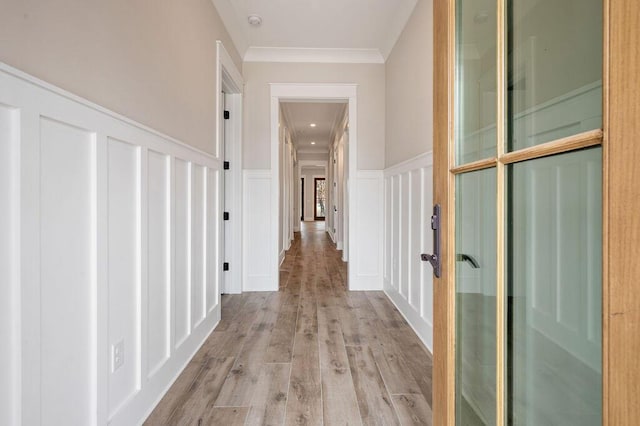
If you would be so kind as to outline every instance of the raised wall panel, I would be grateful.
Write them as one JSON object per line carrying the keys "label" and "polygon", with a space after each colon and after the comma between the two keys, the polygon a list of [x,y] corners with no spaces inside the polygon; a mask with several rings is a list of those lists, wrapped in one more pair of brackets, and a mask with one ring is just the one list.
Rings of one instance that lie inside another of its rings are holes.
{"label": "raised wall panel", "polygon": [[175,216],[174,220],[175,238],[174,250],[175,260],[174,285],[175,289],[174,303],[175,319],[174,328],[175,344],[178,348],[191,333],[191,164],[181,159],[175,159]]}
{"label": "raised wall panel", "polygon": [[355,274],[350,274],[349,289],[354,290],[367,290],[382,289],[383,285],[382,269],[383,259],[382,261],[383,252],[382,247],[384,234],[382,230],[383,226],[383,176],[381,171],[358,171],[356,178],[356,208],[350,212],[356,215],[355,225],[357,237],[353,243],[357,244],[356,257],[353,267],[355,267]]}
{"label": "raised wall panel", "polygon": [[219,267],[220,263],[219,258],[219,253],[218,234],[221,225],[219,219],[219,171],[209,169],[207,175],[207,220],[208,224],[207,229],[207,242],[206,265],[207,269],[206,280],[206,308],[208,313],[219,304],[219,297],[218,282],[220,274]]}
{"label": "raised wall panel", "polygon": [[195,164],[192,168],[192,202],[191,207],[192,211],[191,242],[192,246],[191,253],[191,315],[192,329],[196,327],[205,317],[206,311],[206,272],[205,268],[206,244],[206,232],[207,224],[205,211],[206,205],[206,168]]}
{"label": "raised wall panel", "polygon": [[400,278],[400,209],[400,192],[401,188],[400,183],[400,176],[392,176],[392,190],[391,205],[392,215],[391,213],[392,227],[391,256],[392,268],[391,285],[395,288],[399,288]]}
{"label": "raised wall panel", "polygon": [[410,187],[409,173],[405,173],[400,176],[400,203],[399,226],[399,249],[400,279],[399,283],[400,293],[407,300],[409,293],[410,269],[411,258],[409,258],[408,251],[409,247],[408,242],[410,239],[409,231]]}
{"label": "raised wall panel", "polygon": [[413,170],[409,173],[410,191],[410,195],[409,228],[409,242],[408,265],[410,275],[410,284],[409,303],[419,314],[421,311],[421,294],[423,287],[421,279],[422,262],[420,258],[422,241],[421,228],[426,220],[423,216],[422,208],[422,170]]}
{"label": "raised wall panel", "polygon": [[[271,217],[269,209],[264,209],[271,204],[271,178],[270,171],[245,171],[243,190],[243,212],[245,225],[243,231],[243,266],[244,264],[243,291],[277,291],[277,283],[272,283],[272,267],[271,262],[277,262],[267,254],[273,251],[272,246]],[[276,233],[272,238],[279,238]]]}
{"label": "raised wall panel", "polygon": [[170,356],[171,322],[171,192],[170,156],[153,151],[148,151],[148,192],[147,196],[148,202],[147,224],[148,228],[148,301],[147,340],[148,350],[147,354],[148,372],[149,377],[153,376]]}
{"label": "raised wall panel", "polygon": [[96,274],[95,149],[95,134],[67,124],[43,118],[40,122],[40,223],[41,239],[40,253],[41,301],[30,301],[41,305],[41,417],[47,424],[90,425],[96,423],[96,355],[95,351],[96,327]]}
{"label": "raised wall panel", "polygon": [[[158,132],[0,63],[0,240],[0,424],[106,425],[141,424],[212,330],[220,316],[217,294],[204,318],[205,295],[218,284],[214,279],[217,241],[217,204],[213,205],[221,165],[217,159]],[[199,279],[200,326],[192,330],[192,284]],[[112,345],[123,343],[123,364],[114,370]],[[195,249],[200,276],[192,277],[192,253]],[[197,186],[192,196],[192,180]]]}
{"label": "raised wall panel", "polygon": [[108,138],[108,253],[109,323],[109,348],[111,357],[115,345],[123,344],[123,365],[116,369],[111,358],[109,379],[109,407],[111,415],[140,388],[140,344],[141,264],[140,247],[141,239],[140,194],[141,190],[140,173],[140,148],[131,144]]}
{"label": "raised wall panel", "polygon": [[385,246],[384,255],[384,279],[390,282],[392,269],[391,264],[391,249],[392,227],[392,216],[391,201],[390,199],[392,195],[392,183],[390,178],[385,178],[384,185],[384,198],[385,196],[384,211],[385,218],[384,229]]}
{"label": "raised wall panel", "polygon": [[0,105],[0,206],[4,206],[0,211],[0,256],[0,342],[4,342],[0,347],[0,424],[17,424],[17,414],[19,402],[19,398],[16,391],[18,378],[17,354],[18,348],[16,335],[19,325],[19,307],[17,303],[19,290],[18,276],[19,258],[18,254],[19,248],[18,242],[19,234],[19,208],[20,200],[18,191],[19,183],[18,151],[19,147],[18,135],[19,121],[19,111]]}
{"label": "raised wall panel", "polygon": [[432,173],[431,154],[427,153],[401,164],[385,170],[385,182],[391,194],[385,198],[385,225],[385,265],[390,265],[391,270],[389,274],[385,274],[384,290],[413,328],[428,348],[432,349],[433,324],[433,272],[429,263],[420,261],[420,253],[431,253],[433,249],[433,240],[430,219],[432,210],[433,178]]}

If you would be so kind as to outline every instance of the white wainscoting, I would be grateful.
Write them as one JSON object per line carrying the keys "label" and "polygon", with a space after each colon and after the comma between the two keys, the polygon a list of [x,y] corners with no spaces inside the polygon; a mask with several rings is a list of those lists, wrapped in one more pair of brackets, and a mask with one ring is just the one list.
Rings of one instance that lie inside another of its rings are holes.
{"label": "white wainscoting", "polygon": [[[130,425],[141,424],[220,319],[219,284],[221,265],[217,242],[221,224],[219,176],[220,160],[0,63],[0,204],[0,339],[0,424]],[[122,363],[118,368],[112,352],[120,344]],[[264,193],[264,206],[268,206],[268,181]]]}
{"label": "white wainscoting", "polygon": [[432,351],[433,333],[433,277],[430,265],[420,260],[420,253],[431,253],[433,245],[433,239],[430,221],[433,195],[433,166],[432,153],[429,152],[384,170],[384,290],[417,333],[427,347]]}
{"label": "white wainscoting", "polygon": [[383,170],[358,170],[352,184],[356,184],[355,199],[355,205],[349,210],[351,228],[350,241],[352,249],[349,258],[349,290],[383,290],[383,232],[384,218],[383,211],[384,201]]}
{"label": "white wainscoting", "polygon": [[272,199],[272,173],[270,169],[264,170],[243,170],[243,191],[243,291],[278,291],[278,276],[277,272],[274,279],[273,265],[279,265],[278,260],[273,256],[280,256],[273,249],[273,242],[278,242],[278,233],[273,233],[273,221],[277,222],[274,229],[278,229],[278,218],[272,218],[270,206]]}

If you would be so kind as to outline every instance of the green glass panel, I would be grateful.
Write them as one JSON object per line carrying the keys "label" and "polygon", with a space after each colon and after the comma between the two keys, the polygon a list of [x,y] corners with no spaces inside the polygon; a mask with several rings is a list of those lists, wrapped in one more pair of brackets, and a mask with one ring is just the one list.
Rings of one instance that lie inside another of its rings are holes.
{"label": "green glass panel", "polygon": [[461,426],[494,425],[496,408],[496,191],[496,169],[487,169],[457,176],[456,189],[456,249],[457,253],[456,272],[456,423]]}
{"label": "green glass panel", "polygon": [[508,39],[507,44],[507,146],[510,152],[602,127],[602,0],[509,0],[507,4]]}
{"label": "green glass panel", "polygon": [[602,414],[602,335],[601,310],[602,272],[602,156],[601,147],[519,163],[508,167],[507,242],[507,314],[506,318],[507,354],[507,409],[509,424],[539,426],[550,425],[577,426],[600,425]]}
{"label": "green glass panel", "polygon": [[456,0],[456,82],[455,86],[456,124],[456,161],[458,165],[496,156],[496,42],[497,38],[496,27],[496,1]]}

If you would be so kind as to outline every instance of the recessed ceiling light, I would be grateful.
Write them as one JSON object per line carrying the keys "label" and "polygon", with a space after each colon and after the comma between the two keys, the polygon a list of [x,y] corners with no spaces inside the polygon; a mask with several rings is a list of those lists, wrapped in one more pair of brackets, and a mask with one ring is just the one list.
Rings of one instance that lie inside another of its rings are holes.
{"label": "recessed ceiling light", "polygon": [[316,123],[312,123],[311,122],[310,127],[316,127]]}
{"label": "recessed ceiling light", "polygon": [[312,145],[315,145],[317,143],[313,141],[309,143]]}
{"label": "recessed ceiling light", "polygon": [[251,25],[256,27],[261,25],[262,23],[262,19],[259,15],[253,14],[252,14],[248,16],[248,23]]}

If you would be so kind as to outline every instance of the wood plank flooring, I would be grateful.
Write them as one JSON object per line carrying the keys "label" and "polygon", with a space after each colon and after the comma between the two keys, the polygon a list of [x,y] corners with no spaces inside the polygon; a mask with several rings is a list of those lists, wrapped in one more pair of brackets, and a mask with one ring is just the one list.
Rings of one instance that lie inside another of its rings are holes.
{"label": "wood plank flooring", "polygon": [[383,292],[348,292],[346,285],[347,266],[324,231],[324,222],[304,223],[281,267],[279,292],[224,295],[221,322],[146,421],[146,425],[427,425],[432,425],[431,402],[432,356]]}

